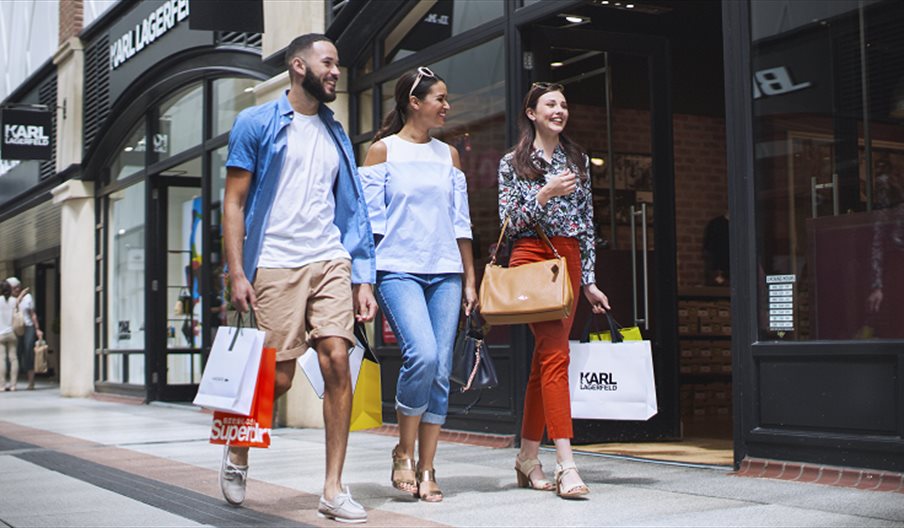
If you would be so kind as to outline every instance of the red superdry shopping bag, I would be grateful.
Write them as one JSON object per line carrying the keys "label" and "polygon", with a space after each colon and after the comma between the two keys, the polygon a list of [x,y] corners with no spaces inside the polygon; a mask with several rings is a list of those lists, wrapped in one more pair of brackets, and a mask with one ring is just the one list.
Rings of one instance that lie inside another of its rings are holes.
{"label": "red superdry shopping bag", "polygon": [[274,387],[275,380],[276,348],[263,348],[258,378],[250,415],[244,416],[215,410],[209,443],[216,444],[228,444],[232,446],[268,448],[270,444],[270,434],[272,423]]}

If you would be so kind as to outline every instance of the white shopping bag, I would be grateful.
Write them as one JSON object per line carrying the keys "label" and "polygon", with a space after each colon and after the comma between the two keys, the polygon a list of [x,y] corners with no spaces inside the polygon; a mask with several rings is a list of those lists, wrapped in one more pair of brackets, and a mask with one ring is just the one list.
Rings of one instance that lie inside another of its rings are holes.
{"label": "white shopping bag", "polygon": [[580,342],[570,341],[570,354],[569,377],[572,417],[578,419],[635,420],[647,420],[658,412],[651,346],[650,341],[625,341],[618,343],[603,341]]}
{"label": "white shopping bag", "polygon": [[[320,368],[317,352],[314,348],[309,348],[297,361],[318,397],[322,399],[324,394],[324,382]],[[352,391],[354,393],[365,351],[365,345],[363,345],[360,338],[357,338],[354,347],[349,350],[348,362],[349,362]],[[356,328],[356,336],[358,332]]]}
{"label": "white shopping bag", "polygon": [[257,382],[264,342],[265,332],[256,329],[243,327],[238,328],[221,326],[218,330],[206,365],[204,369],[198,391],[193,403],[201,407],[243,415],[250,414]]}

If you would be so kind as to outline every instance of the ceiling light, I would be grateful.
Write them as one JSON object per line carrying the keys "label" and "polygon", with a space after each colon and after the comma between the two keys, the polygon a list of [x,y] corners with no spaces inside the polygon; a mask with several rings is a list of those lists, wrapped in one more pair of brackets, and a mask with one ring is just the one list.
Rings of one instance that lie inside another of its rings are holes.
{"label": "ceiling light", "polygon": [[580,16],[570,15],[564,17],[569,22],[576,24],[578,24],[584,22],[584,18]]}
{"label": "ceiling light", "polygon": [[253,92],[254,88],[255,87],[246,87],[244,90],[245,93],[249,93]]}
{"label": "ceiling light", "polygon": [[629,9],[633,9],[635,7],[634,4],[626,4],[626,6],[625,7]]}
{"label": "ceiling light", "polygon": [[594,166],[601,167],[605,164],[605,160],[601,158],[597,157],[592,157],[590,161]]}
{"label": "ceiling light", "polygon": [[601,3],[601,5],[608,5],[610,3],[609,0],[602,0]]}
{"label": "ceiling light", "polygon": [[128,146],[124,148],[125,153],[126,152],[131,152],[135,149],[133,147],[129,146]]}
{"label": "ceiling light", "polygon": [[563,66],[564,64],[563,62],[558,61],[550,63],[550,67],[554,68],[558,68]]}

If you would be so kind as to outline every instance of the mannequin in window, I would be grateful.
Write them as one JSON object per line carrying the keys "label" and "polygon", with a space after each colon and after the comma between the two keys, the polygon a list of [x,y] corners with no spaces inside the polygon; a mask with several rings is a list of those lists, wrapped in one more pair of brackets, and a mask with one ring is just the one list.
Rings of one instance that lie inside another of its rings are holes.
{"label": "mannequin in window", "polygon": [[729,213],[725,212],[709,221],[705,229],[703,247],[707,280],[708,285],[724,286],[729,284],[730,274],[729,242],[730,238],[729,229]]}

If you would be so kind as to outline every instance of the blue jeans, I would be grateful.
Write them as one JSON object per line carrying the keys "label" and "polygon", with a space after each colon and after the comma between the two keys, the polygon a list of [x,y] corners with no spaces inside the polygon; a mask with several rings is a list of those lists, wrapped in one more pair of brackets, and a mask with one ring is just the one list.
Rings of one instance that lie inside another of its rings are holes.
{"label": "blue jeans", "polygon": [[421,422],[442,425],[447,415],[452,355],[459,318],[462,290],[460,274],[417,274],[379,271],[377,277],[377,300],[400,344],[402,356],[402,364],[397,385],[396,411],[407,416],[421,416]]}

